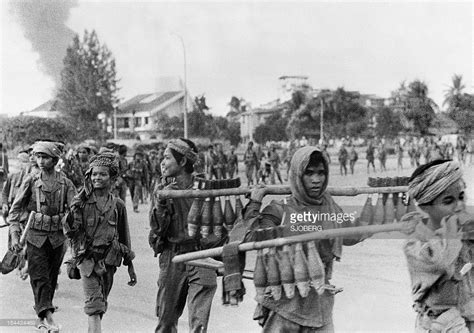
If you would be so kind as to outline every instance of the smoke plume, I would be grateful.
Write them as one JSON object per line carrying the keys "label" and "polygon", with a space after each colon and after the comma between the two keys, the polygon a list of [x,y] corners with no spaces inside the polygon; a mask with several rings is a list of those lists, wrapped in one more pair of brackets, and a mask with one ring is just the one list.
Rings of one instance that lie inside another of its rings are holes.
{"label": "smoke plume", "polygon": [[34,51],[39,54],[39,69],[51,77],[58,88],[60,81],[60,74],[63,67],[63,60],[66,54],[67,47],[71,43],[75,33],[66,26],[66,22],[69,17],[70,9],[77,6],[77,0],[10,0],[10,8],[23,29],[24,35],[31,43]]}

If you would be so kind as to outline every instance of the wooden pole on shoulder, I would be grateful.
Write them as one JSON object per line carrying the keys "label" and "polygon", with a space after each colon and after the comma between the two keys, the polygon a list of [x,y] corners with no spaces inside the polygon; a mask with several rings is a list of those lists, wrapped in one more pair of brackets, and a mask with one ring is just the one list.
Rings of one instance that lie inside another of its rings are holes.
{"label": "wooden pole on shoulder", "polygon": [[[398,231],[404,230],[405,222],[403,223],[394,223],[382,225],[375,225],[334,229],[320,231],[286,237],[254,242],[243,243],[239,245],[239,251],[243,252],[267,248],[277,247],[316,240],[343,237],[350,237],[366,235],[371,235],[376,233]],[[175,263],[186,262],[192,260],[221,256],[223,252],[223,247],[214,248],[200,251],[192,252],[176,256],[171,260]]]}

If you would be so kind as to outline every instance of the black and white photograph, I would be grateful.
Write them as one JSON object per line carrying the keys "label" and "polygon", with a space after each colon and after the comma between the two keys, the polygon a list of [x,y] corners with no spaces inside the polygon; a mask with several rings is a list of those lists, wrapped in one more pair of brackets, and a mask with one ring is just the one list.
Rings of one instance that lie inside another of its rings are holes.
{"label": "black and white photograph", "polygon": [[381,332],[474,333],[474,3],[470,1],[389,0],[385,1],[314,1],[2,0],[0,51],[0,332],[72,333],[76,332],[237,333]]}

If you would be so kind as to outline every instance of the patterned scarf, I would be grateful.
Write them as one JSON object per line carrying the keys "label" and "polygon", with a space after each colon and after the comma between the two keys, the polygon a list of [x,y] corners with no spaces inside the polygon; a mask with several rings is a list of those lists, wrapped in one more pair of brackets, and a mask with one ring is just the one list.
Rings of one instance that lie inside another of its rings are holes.
{"label": "patterned scarf", "polygon": [[429,168],[414,178],[409,185],[409,196],[415,199],[418,204],[425,204],[431,202],[443,192],[451,185],[462,179],[462,172],[458,163],[451,161],[447,161],[447,162],[433,166]]}

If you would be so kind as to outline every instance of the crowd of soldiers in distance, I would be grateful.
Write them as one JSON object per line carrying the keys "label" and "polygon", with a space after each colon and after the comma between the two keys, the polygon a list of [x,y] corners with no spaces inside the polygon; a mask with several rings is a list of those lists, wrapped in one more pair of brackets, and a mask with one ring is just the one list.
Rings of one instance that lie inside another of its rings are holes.
{"label": "crowd of soldiers in distance", "polygon": [[[418,138],[414,137],[407,140],[400,138],[395,139],[393,143],[392,153],[395,154],[397,161],[397,171],[400,171],[407,167],[414,168],[422,164],[441,159],[454,159],[463,165],[472,163],[472,155],[473,151],[471,143],[459,135],[456,144],[443,141],[439,138],[430,137]],[[365,155],[367,162],[367,173],[387,170],[386,163],[389,150],[385,140],[369,140],[365,151]],[[343,139],[337,154],[339,165],[340,175],[347,175],[347,161],[349,164],[351,174],[354,174],[354,167],[359,157],[355,146],[350,139]],[[409,157],[410,165],[403,165],[403,161],[405,156]],[[375,164],[376,158],[378,161],[378,169]]]}

